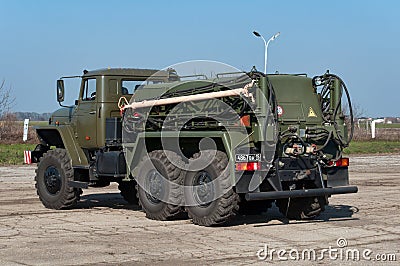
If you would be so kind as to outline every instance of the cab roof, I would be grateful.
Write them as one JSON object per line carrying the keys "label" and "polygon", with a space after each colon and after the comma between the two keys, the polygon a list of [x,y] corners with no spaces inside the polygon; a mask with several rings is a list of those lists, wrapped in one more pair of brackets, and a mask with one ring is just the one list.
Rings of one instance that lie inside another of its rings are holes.
{"label": "cab roof", "polygon": [[97,76],[127,76],[144,77],[148,77],[153,75],[157,73],[157,75],[163,76],[167,76],[168,72],[164,71],[161,71],[153,69],[146,69],[126,68],[108,68],[106,69],[102,69],[88,71],[84,69],[82,77]]}

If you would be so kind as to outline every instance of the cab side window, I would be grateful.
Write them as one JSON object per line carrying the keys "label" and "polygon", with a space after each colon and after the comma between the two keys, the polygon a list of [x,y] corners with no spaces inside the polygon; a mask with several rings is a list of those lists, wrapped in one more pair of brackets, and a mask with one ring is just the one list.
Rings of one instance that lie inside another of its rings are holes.
{"label": "cab side window", "polygon": [[96,79],[92,78],[94,79],[89,79],[85,80],[84,87],[84,89],[82,99],[84,101],[92,101],[96,99]]}
{"label": "cab side window", "polygon": [[122,80],[121,89],[120,94],[125,95],[130,95],[134,94],[135,90],[140,86],[142,85],[143,81],[129,80]]}

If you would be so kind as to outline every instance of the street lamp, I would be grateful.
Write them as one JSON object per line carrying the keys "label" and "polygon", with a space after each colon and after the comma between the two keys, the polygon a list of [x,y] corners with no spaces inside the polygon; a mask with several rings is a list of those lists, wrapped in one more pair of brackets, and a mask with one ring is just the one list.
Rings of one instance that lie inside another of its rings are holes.
{"label": "street lamp", "polygon": [[265,76],[267,73],[267,51],[269,43],[277,38],[280,34],[280,32],[279,32],[274,35],[267,41],[264,38],[261,34],[256,31],[253,31],[253,33],[256,37],[260,37],[264,42],[265,48],[265,54],[264,71]]}

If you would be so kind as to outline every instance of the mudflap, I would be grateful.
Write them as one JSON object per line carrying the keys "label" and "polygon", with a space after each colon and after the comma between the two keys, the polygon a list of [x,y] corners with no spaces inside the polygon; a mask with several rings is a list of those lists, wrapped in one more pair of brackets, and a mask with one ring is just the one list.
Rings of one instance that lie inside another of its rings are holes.
{"label": "mudflap", "polygon": [[345,186],[349,185],[349,178],[348,171],[348,167],[335,167],[327,169],[326,173],[327,175],[327,187],[336,187]]}

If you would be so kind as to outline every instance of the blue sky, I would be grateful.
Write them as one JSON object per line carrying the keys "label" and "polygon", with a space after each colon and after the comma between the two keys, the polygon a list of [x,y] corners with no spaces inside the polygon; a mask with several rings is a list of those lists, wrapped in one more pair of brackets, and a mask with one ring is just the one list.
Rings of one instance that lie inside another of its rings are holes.
{"label": "blue sky", "polygon": [[58,108],[55,93],[55,80],[61,76],[81,74],[83,69],[95,69],[109,67],[128,67],[161,68],[184,61],[196,59],[220,61],[243,70],[250,70],[253,65],[263,71],[263,42],[252,35],[253,29],[260,32],[267,38],[280,30],[281,36],[269,46],[268,67],[269,72],[292,73],[306,73],[312,76],[324,73],[327,69],[341,76],[347,82],[353,102],[369,116],[400,116],[400,86],[397,79],[400,68],[400,15],[400,1],[178,1],[37,1],[0,0],[0,80],[5,80],[7,86],[11,86],[16,100],[13,111],[50,112]]}

